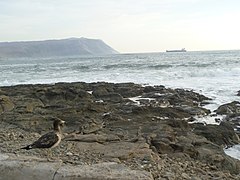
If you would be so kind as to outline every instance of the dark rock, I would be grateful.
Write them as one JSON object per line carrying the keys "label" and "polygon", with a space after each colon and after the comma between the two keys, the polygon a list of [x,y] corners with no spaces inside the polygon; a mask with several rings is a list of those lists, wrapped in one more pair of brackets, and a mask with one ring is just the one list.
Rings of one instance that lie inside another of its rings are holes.
{"label": "dark rock", "polygon": [[217,114],[226,115],[226,117],[222,120],[225,121],[226,121],[231,124],[231,125],[234,129],[237,134],[240,134],[240,128],[239,130],[240,124],[240,102],[236,101],[233,101],[233,102],[225,104],[220,106],[216,111]]}
{"label": "dark rock", "polygon": [[101,98],[103,96],[107,95],[112,92],[113,92],[113,89],[107,88],[109,87],[101,86],[97,86],[93,91],[92,95],[93,94],[96,98]]}
{"label": "dark rock", "polygon": [[240,102],[236,101],[233,101],[233,102],[222,105],[215,111],[217,114],[224,115],[232,114],[236,113],[240,113]]}
{"label": "dark rock", "polygon": [[190,117],[190,119],[189,117],[187,121],[189,122],[193,122],[197,120],[196,118],[192,117]]}
{"label": "dark rock", "polygon": [[239,137],[238,137],[234,131],[234,130],[230,124],[226,122],[221,122],[220,125],[209,125],[193,124],[194,130],[193,132],[198,135],[203,136],[209,140],[210,141],[220,146],[223,145],[224,147],[227,146],[227,147],[240,143]]}
{"label": "dark rock", "polygon": [[210,110],[204,108],[191,106],[185,105],[183,106],[177,106],[176,108],[184,112],[186,112],[190,115],[192,116],[194,115],[201,116],[205,116],[211,113]]}
{"label": "dark rock", "polygon": [[91,94],[93,94],[95,98],[100,99],[104,101],[110,102],[117,103],[121,102],[123,99],[123,97],[119,94],[114,92],[114,91],[111,87],[107,86],[106,87],[104,86],[97,86],[93,91],[93,93]]}
{"label": "dark rock", "polygon": [[145,86],[143,90],[144,93],[154,92],[155,91],[155,87],[151,86]]}
{"label": "dark rock", "polygon": [[166,89],[164,86],[160,85],[161,86],[145,86],[143,90],[144,93],[160,93],[165,94],[170,91],[170,89]]}
{"label": "dark rock", "polygon": [[125,98],[134,97],[142,95],[143,91],[144,88],[140,85],[132,83],[119,83],[114,86],[114,90],[115,92],[120,94],[121,96]]}
{"label": "dark rock", "polygon": [[226,121],[231,124],[237,134],[240,135],[240,113],[233,113],[235,114],[230,114],[226,115],[226,118],[225,116],[224,121]]}

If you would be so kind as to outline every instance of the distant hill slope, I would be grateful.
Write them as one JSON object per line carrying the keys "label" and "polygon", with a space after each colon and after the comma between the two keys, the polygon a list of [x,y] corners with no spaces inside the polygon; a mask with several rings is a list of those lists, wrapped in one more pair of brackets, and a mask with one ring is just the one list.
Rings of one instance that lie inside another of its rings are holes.
{"label": "distant hill slope", "polygon": [[0,42],[0,57],[12,58],[21,57],[56,57],[69,56],[90,55],[95,55],[114,54],[118,53],[118,52],[106,44],[101,40],[97,39],[77,38],[70,38],[68,39],[53,40],[37,41],[12,42]]}

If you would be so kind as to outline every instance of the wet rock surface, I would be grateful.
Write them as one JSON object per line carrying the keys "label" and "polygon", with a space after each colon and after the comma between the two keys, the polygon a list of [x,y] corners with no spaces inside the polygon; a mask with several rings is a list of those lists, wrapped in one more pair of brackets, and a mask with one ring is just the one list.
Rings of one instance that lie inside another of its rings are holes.
{"label": "wet rock surface", "polygon": [[238,101],[233,101],[233,102],[221,105],[216,111],[217,114],[225,115],[224,122],[229,122],[227,123],[231,124],[232,128],[234,128],[235,132],[239,135],[240,135],[240,102]]}
{"label": "wet rock surface", "polygon": [[[222,147],[239,143],[239,139],[231,125],[227,122],[222,123],[218,126],[198,124],[189,124],[187,120],[195,117],[207,115],[211,112],[203,107],[210,99],[192,91],[181,89],[170,89],[163,86],[143,86],[132,83],[108,83],[104,82],[90,83],[78,82],[80,83],[59,83],[52,85],[22,85],[0,88],[0,154],[16,154],[20,157],[33,157],[46,159],[48,155],[45,150],[38,149],[27,151],[18,149],[35,140],[43,134],[52,129],[51,117],[57,117],[67,122],[64,128],[64,138],[59,147],[51,150],[52,157],[61,161],[61,168],[68,167],[65,173],[71,174],[70,168],[84,167],[95,168],[105,164],[108,169],[118,167],[124,169],[124,173],[116,175],[120,179],[126,179],[128,173],[138,175],[137,179],[209,179],[213,178],[224,179],[239,179],[240,162],[226,155]],[[106,175],[105,179],[114,179],[115,177]],[[99,167],[97,173],[105,173]],[[109,163],[114,165],[107,167]],[[92,174],[92,179],[96,178]]]}

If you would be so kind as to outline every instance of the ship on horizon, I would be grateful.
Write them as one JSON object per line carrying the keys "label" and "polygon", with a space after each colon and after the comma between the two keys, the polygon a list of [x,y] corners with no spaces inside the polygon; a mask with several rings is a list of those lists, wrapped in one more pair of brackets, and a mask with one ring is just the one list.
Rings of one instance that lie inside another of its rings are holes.
{"label": "ship on horizon", "polygon": [[183,48],[179,50],[166,50],[166,52],[187,52],[185,48]]}

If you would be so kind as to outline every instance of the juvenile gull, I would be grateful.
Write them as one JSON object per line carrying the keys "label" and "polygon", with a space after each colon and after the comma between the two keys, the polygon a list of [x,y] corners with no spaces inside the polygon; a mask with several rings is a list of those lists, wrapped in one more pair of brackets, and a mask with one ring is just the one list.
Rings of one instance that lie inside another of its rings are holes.
{"label": "juvenile gull", "polygon": [[50,133],[45,134],[42,136],[36,141],[29,145],[25,147],[20,148],[28,150],[38,148],[52,148],[58,146],[61,141],[61,128],[65,122],[66,121],[61,120],[57,118],[56,118],[53,123],[53,131],[49,132]]}

